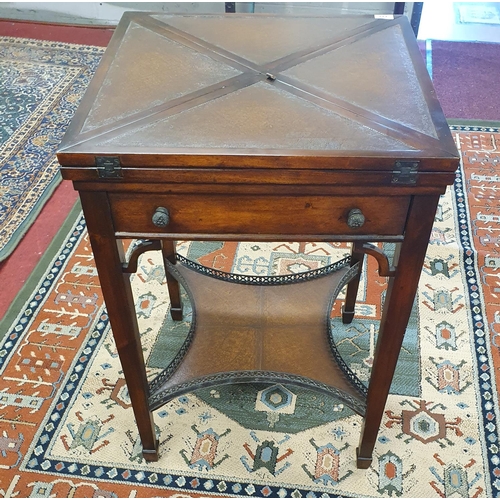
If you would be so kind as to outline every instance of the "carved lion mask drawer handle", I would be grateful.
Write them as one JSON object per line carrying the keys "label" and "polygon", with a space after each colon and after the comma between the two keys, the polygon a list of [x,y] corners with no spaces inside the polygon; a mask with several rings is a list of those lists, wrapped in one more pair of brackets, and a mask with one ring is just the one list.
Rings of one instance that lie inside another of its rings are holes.
{"label": "carved lion mask drawer handle", "polygon": [[169,224],[170,220],[170,216],[169,212],[166,208],[162,207],[158,207],[152,217],[152,221],[155,226],[160,228],[164,228]]}
{"label": "carved lion mask drawer handle", "polygon": [[354,229],[359,228],[363,226],[365,222],[365,217],[360,209],[356,208],[354,208],[349,211],[347,218],[347,224],[350,228]]}

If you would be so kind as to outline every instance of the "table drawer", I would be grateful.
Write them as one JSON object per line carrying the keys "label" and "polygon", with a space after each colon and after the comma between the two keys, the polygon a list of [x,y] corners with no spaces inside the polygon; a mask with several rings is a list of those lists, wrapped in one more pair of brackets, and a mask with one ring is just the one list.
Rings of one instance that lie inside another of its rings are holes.
{"label": "table drawer", "polygon": [[[116,232],[182,234],[254,234],[299,235],[343,234],[398,235],[403,233],[411,196],[392,197],[350,196],[312,196],[202,195],[160,195],[156,193],[131,194],[127,193],[109,193],[110,204]],[[168,211],[168,216],[161,219],[159,223],[169,221],[166,225],[154,225],[153,216],[160,206]]]}

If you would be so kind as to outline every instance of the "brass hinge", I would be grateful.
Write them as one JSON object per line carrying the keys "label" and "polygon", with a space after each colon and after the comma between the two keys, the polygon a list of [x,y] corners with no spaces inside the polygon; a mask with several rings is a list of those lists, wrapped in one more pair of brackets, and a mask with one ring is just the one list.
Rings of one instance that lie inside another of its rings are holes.
{"label": "brass hinge", "polygon": [[119,157],[109,156],[104,156],[102,157],[95,157],[95,163],[97,168],[98,174],[100,178],[123,178],[122,170],[120,162]]}
{"label": "brass hinge", "polygon": [[419,161],[395,161],[395,170],[391,173],[393,173],[392,182],[394,184],[406,185],[411,184],[416,184],[417,180]]}

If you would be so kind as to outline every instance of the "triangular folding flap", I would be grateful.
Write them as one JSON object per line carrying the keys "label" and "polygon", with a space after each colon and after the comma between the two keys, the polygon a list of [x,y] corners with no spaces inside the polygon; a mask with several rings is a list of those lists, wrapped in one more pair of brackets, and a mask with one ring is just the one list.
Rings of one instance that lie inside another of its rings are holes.
{"label": "triangular folding flap", "polygon": [[167,116],[145,126],[106,140],[104,135],[95,145],[109,145],[123,147],[175,148],[264,149],[322,150],[327,151],[351,150],[378,151],[409,151],[413,148],[386,135],[271,85],[260,81],[253,85],[176,114]]}
{"label": "triangular folding flap", "polygon": [[195,17],[185,16],[154,15],[154,18],[200,39],[230,52],[256,64],[265,64],[301,50],[315,47],[336,39],[341,35],[355,28],[374,22],[374,18],[366,17],[322,18],[262,17],[253,15],[245,16],[199,16]]}
{"label": "triangular folding flap", "polygon": [[175,98],[177,98],[216,83],[241,74],[239,71],[141,26],[131,22],[126,32],[85,123],[82,132],[90,131],[128,117]]}
{"label": "triangular folding flap", "polygon": [[336,97],[437,139],[435,127],[409,55],[400,25],[393,25],[386,29],[366,36],[356,41],[286,70],[283,74]]}

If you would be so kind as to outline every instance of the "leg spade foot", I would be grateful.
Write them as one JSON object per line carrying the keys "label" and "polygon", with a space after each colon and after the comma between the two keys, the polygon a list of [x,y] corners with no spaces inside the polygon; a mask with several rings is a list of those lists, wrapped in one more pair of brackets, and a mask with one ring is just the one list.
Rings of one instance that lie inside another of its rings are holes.
{"label": "leg spade foot", "polygon": [[171,316],[174,321],[181,321],[183,317],[183,313],[182,306],[180,307],[175,307],[171,306],[170,312]]}
{"label": "leg spade foot", "polygon": [[145,460],[149,462],[155,462],[159,460],[159,446],[157,441],[156,445],[156,449],[153,450],[143,449],[142,453]]}
{"label": "leg spade foot", "polygon": [[356,464],[358,469],[368,469],[370,466],[372,462],[372,457],[366,458],[368,457],[360,457],[359,454],[359,448],[356,448]]}
{"label": "leg spade foot", "polygon": [[343,324],[349,324],[353,321],[354,315],[355,314],[354,310],[350,311],[346,311],[345,306],[343,306],[342,309],[342,320]]}

